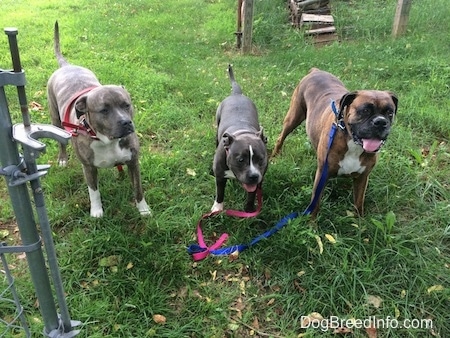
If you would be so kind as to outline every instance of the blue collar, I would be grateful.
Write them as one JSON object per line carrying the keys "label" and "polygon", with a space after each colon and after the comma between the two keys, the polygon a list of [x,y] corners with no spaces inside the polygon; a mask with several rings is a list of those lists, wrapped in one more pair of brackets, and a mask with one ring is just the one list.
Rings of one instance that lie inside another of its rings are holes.
{"label": "blue collar", "polygon": [[331,102],[331,108],[333,113],[335,114],[336,118],[335,124],[342,130],[345,132],[347,131],[345,125],[344,121],[344,117],[342,111],[338,110],[336,106],[336,103],[333,99]]}

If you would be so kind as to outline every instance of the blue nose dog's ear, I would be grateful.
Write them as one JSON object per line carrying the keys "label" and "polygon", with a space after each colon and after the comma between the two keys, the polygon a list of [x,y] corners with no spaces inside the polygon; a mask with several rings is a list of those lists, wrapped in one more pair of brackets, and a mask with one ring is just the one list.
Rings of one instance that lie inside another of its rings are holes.
{"label": "blue nose dog's ear", "polygon": [[266,144],[267,144],[267,138],[264,133],[263,128],[264,127],[260,126],[260,130],[256,133],[257,137],[260,137],[262,141]]}
{"label": "blue nose dog's ear", "polygon": [[222,137],[222,141],[223,145],[226,149],[230,147],[234,140],[234,136],[229,134],[230,133],[224,133]]}
{"label": "blue nose dog's ear", "polygon": [[87,113],[87,105],[86,103],[87,99],[87,95],[83,95],[77,99],[75,105],[75,109],[77,118],[81,118],[79,117]]}

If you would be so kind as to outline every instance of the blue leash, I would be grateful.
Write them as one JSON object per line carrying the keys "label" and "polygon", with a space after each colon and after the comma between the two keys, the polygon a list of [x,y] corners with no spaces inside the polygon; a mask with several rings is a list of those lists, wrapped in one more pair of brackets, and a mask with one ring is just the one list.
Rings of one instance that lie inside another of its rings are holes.
{"label": "blue leash", "polygon": [[[302,215],[310,215],[317,204],[322,191],[327,181],[328,175],[328,153],[331,147],[338,126],[345,131],[345,126],[342,120],[339,120],[335,123],[333,123],[329,136],[327,148],[327,156],[325,160],[324,167],[319,183],[316,189],[314,197],[306,209],[301,213],[297,212],[293,212],[285,216],[281,219],[270,229],[254,238],[247,244],[240,244],[222,248],[212,249],[195,244],[189,245],[187,248],[188,253],[192,256],[201,256],[201,258],[196,260],[200,260],[206,258],[210,254],[218,256],[219,255],[230,255],[234,253],[239,253],[255,245],[262,240],[268,238],[280,230],[292,220]],[[333,112],[339,119],[339,112],[334,101],[332,101],[331,106]]]}

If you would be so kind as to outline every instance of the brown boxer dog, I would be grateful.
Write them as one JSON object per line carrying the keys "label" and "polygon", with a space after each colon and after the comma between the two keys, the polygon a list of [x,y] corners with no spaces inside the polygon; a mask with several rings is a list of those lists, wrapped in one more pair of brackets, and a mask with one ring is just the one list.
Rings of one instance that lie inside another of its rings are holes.
{"label": "brown boxer dog", "polygon": [[[317,165],[311,201],[314,197],[326,162],[328,160],[328,174],[326,178],[341,176],[350,176],[353,180],[354,206],[361,217],[364,212],[364,201],[369,175],[377,161],[379,151],[389,135],[391,126],[398,107],[398,100],[395,94],[389,91],[368,90],[348,91],[340,80],[331,74],[313,67],[307,76],[302,79],[294,91],[291,100],[290,106],[283,123],[283,128],[271,156],[279,153],[286,137],[299,125],[306,119],[306,132],[317,154]],[[328,151],[329,136],[333,124],[338,125],[332,145]],[[311,213],[314,218],[319,210],[323,188]],[[333,112],[332,102],[335,102],[336,108]]]}

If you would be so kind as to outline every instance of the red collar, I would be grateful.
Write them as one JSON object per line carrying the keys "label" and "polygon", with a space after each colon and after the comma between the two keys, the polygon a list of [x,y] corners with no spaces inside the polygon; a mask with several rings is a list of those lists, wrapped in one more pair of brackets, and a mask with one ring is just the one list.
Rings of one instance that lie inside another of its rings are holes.
{"label": "red collar", "polygon": [[82,90],[73,95],[70,100],[64,112],[63,120],[62,125],[67,132],[71,133],[72,137],[76,137],[80,134],[87,135],[91,137],[92,139],[99,140],[94,130],[90,127],[85,118],[85,115],[82,115],[79,119],[79,124],[74,124],[70,123],[70,113],[76,100],[84,94],[97,87],[93,86]]}

